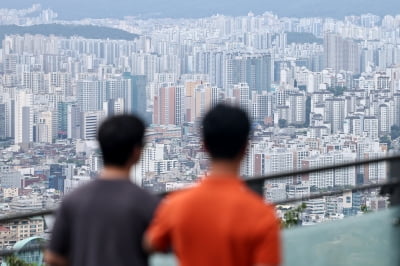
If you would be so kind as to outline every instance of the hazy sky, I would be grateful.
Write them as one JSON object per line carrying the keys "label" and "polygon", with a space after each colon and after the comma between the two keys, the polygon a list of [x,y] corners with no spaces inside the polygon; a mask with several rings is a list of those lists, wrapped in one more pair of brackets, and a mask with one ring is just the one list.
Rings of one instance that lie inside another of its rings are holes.
{"label": "hazy sky", "polygon": [[102,17],[122,17],[128,15],[137,15],[141,14],[147,17],[198,17],[209,16],[217,13],[231,15],[244,15],[250,10],[257,14],[261,14],[265,11],[272,11],[281,16],[294,16],[298,17],[313,16],[328,16],[340,18],[346,15],[371,12],[379,15],[400,13],[400,0],[301,0],[193,0],[145,0],[141,1],[135,0],[0,0],[0,8],[25,8],[34,3],[40,3],[45,8],[49,7],[56,11],[61,19],[75,19],[87,17],[97,18]]}

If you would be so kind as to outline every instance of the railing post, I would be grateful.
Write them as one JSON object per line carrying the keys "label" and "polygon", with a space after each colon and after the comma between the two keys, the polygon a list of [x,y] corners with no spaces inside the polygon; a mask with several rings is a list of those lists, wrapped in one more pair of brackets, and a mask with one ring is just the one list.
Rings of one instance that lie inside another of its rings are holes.
{"label": "railing post", "polygon": [[391,186],[386,192],[390,194],[390,201],[392,206],[399,205],[400,205],[400,184],[399,186],[400,178],[400,159],[390,160],[390,174],[389,181],[397,184]]}
{"label": "railing post", "polygon": [[258,179],[260,180],[245,180],[249,188],[258,194],[263,197],[265,196],[264,193],[264,188],[265,180],[264,180]]}

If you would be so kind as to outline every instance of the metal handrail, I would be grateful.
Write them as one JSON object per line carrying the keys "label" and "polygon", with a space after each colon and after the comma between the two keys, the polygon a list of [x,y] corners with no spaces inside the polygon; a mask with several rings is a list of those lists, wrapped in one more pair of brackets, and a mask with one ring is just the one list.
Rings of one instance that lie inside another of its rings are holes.
{"label": "metal handrail", "polygon": [[[284,172],[265,176],[255,177],[250,178],[243,180],[251,187],[255,185],[262,185],[264,181],[268,180],[277,179],[285,177],[292,176],[304,175],[319,172],[352,167],[376,163],[385,162],[390,162],[398,160],[400,161],[400,155],[390,155],[392,156],[381,157],[373,159],[360,160],[356,161],[332,165],[316,168],[305,169],[296,171],[288,172]],[[330,196],[342,194],[343,192],[350,191],[364,190],[369,189],[376,188],[380,187],[384,185],[399,185],[395,182],[393,183],[385,183],[365,185],[343,190],[321,193],[316,194],[305,197],[274,202],[273,205],[283,204],[305,200],[320,198],[326,196]],[[54,208],[44,210],[22,213],[12,214],[0,217],[0,224],[9,222],[15,220],[27,219],[32,217],[39,216],[45,216],[55,214],[53,213],[57,210]]]}
{"label": "metal handrail", "polygon": [[20,249],[4,249],[0,250],[0,257],[5,257],[13,255],[20,252],[27,252],[31,251],[42,250],[46,249],[48,245],[47,243],[42,243],[44,244],[39,244],[30,246],[28,247],[24,247]]}
{"label": "metal handrail", "polygon": [[326,171],[333,170],[340,168],[347,168],[351,167],[383,162],[389,162],[399,160],[400,162],[400,155],[392,155],[390,156],[381,157],[373,159],[357,160],[356,161],[330,165],[316,168],[305,169],[294,171],[290,171],[282,172],[270,175],[257,177],[253,177],[246,179],[246,183],[250,183],[269,180],[282,178],[284,177],[300,175],[304,175],[313,173]]}
{"label": "metal handrail", "polygon": [[39,216],[45,216],[54,214],[54,213],[56,210],[56,208],[52,208],[50,209],[46,209],[38,211],[34,211],[22,213],[11,214],[3,216],[1,216],[0,220],[0,224],[5,223],[7,223],[11,221],[18,220],[27,219]]}
{"label": "metal handrail", "polygon": [[[255,185],[263,187],[263,182],[267,180],[278,179],[283,177],[303,175],[319,172],[328,171],[338,169],[358,166],[383,162],[390,162],[398,160],[400,161],[400,155],[393,156],[382,157],[374,159],[363,160],[321,167],[290,172],[286,172],[265,176],[249,178],[244,181],[251,187]],[[324,197],[340,195],[347,192],[361,191],[371,189],[376,189],[380,187],[391,187],[400,186],[400,180],[379,183],[357,186],[352,188],[348,188],[335,191],[325,192],[313,194],[301,197],[272,202],[275,205],[282,205],[291,203],[311,200]],[[6,223],[17,220],[27,219],[40,216],[45,216],[54,214],[56,208],[42,210],[8,215],[0,217],[0,224]],[[44,243],[17,250],[13,249],[7,250],[0,250],[0,257],[4,257],[12,255],[19,252],[33,251],[46,248],[47,244]]]}
{"label": "metal handrail", "polygon": [[294,198],[283,200],[272,202],[272,204],[277,205],[283,205],[285,204],[316,199],[324,197],[335,196],[340,195],[347,192],[353,192],[366,190],[379,188],[385,186],[400,186],[400,181],[397,181],[393,182],[386,182],[371,184],[358,186],[351,188],[334,191],[324,192],[313,194],[311,194],[307,196]]}
{"label": "metal handrail", "polygon": [[[303,197],[296,198],[290,199],[274,202],[271,204],[278,205],[282,205],[295,202],[304,201],[310,200],[323,197],[339,195],[345,192],[354,192],[362,190],[375,189],[384,186],[400,186],[400,180],[395,182],[390,182],[380,183],[365,185],[360,186],[349,189],[345,189],[337,191],[327,192],[320,193]],[[0,248],[0,257],[4,257],[12,255],[16,253],[23,252],[42,250],[46,249],[48,244],[45,243],[41,244],[35,245],[20,249],[11,249],[7,250],[3,249],[2,251]],[[29,212],[25,215],[19,215],[20,217],[28,218],[34,216],[39,216],[38,213],[42,213],[39,215],[48,215],[53,213],[56,210],[54,209],[50,210],[38,212],[35,212],[35,215],[29,216]],[[14,215],[13,217],[17,217],[18,215]],[[11,216],[7,218],[11,220]],[[19,218],[22,219],[24,218]]]}

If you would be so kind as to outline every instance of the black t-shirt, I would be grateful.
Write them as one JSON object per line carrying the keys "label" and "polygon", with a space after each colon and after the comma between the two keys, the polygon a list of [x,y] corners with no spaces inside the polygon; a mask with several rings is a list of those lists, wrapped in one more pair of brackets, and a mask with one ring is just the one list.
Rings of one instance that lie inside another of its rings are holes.
{"label": "black t-shirt", "polygon": [[68,258],[70,265],[76,266],[127,265],[148,265],[148,256],[142,248],[143,235],[152,218],[155,209],[158,203],[158,199],[127,180],[104,180],[98,179],[77,189],[64,198],[56,217],[49,248],[52,252]]}

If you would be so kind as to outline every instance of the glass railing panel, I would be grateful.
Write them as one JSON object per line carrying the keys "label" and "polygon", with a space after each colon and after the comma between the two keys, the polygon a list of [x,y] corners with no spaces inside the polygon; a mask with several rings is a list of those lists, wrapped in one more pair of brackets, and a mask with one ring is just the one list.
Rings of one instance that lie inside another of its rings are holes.
{"label": "glass railing panel", "polygon": [[174,255],[172,254],[162,254],[158,253],[150,257],[150,266],[173,266],[178,265],[177,261]]}
{"label": "glass railing panel", "polygon": [[[310,226],[305,226],[289,229],[283,231],[283,254],[285,266],[328,266],[332,265],[351,266],[367,266],[371,265],[387,266],[400,265],[400,207],[397,207],[333,222]],[[43,254],[41,248],[35,248],[34,244],[41,244],[43,240],[35,237],[22,241],[21,247],[17,245],[13,247],[17,250],[11,258],[11,263],[22,260],[29,263],[41,264]],[[173,266],[178,265],[175,257],[171,254],[156,254],[151,257],[150,266]],[[4,256],[2,265],[5,265],[6,258]]]}
{"label": "glass railing panel", "polygon": [[289,266],[293,265],[300,266],[328,266],[332,265],[351,266],[361,266],[374,265],[387,266],[400,265],[400,227],[399,223],[400,213],[400,208],[398,207],[350,218],[335,222],[305,227],[300,227],[283,231],[284,259],[284,265]]}
{"label": "glass railing panel", "polygon": [[[317,225],[300,227],[283,231],[283,238],[284,266],[335,266],[339,265],[344,266],[387,266],[400,265],[400,208],[396,207],[377,212],[349,218],[339,221]],[[171,254],[157,254],[151,257],[151,266],[173,266],[178,265],[175,257]]]}

